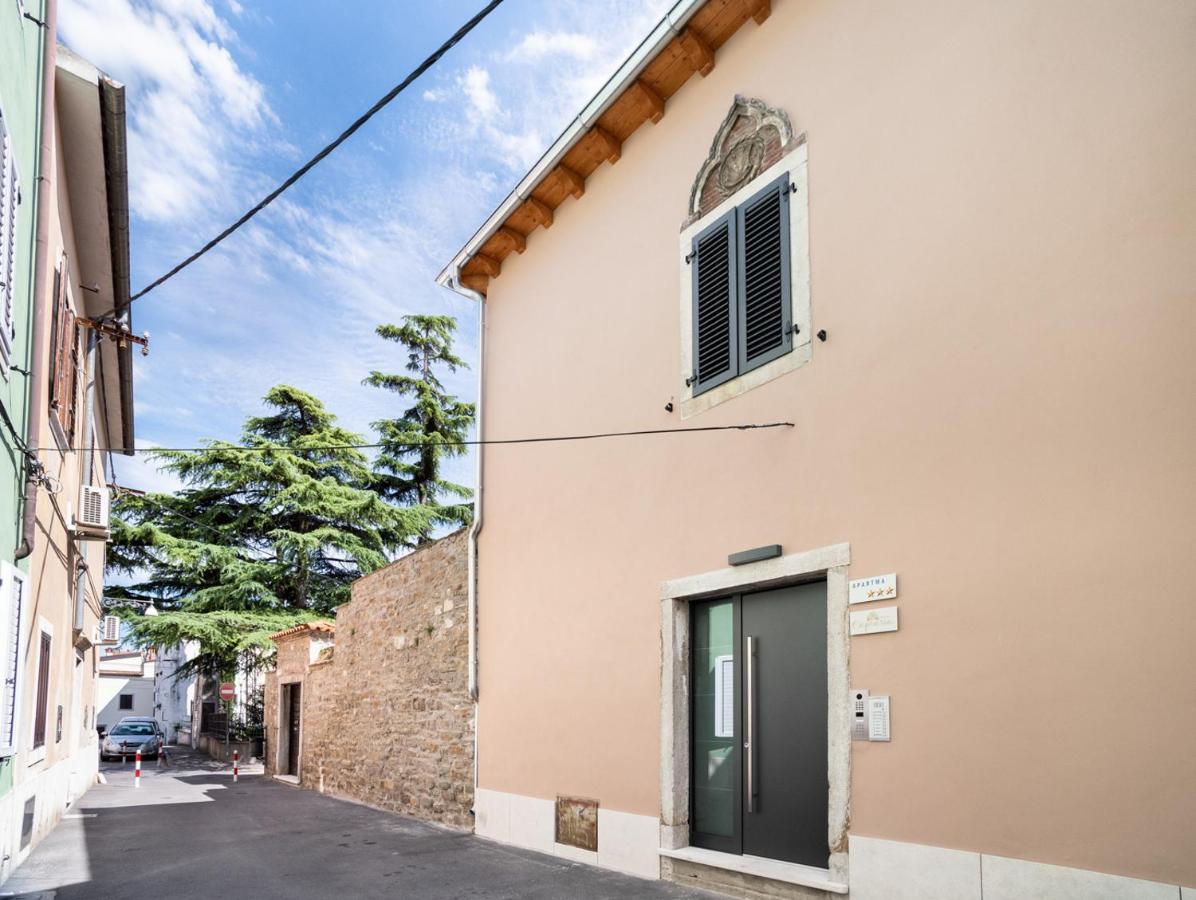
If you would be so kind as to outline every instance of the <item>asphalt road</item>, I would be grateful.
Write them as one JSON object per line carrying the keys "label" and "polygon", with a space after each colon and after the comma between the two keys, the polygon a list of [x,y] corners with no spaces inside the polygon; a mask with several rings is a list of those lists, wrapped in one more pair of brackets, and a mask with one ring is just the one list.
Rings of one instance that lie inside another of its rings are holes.
{"label": "asphalt road", "polygon": [[233,785],[230,770],[197,754],[176,752],[173,765],[165,769],[146,761],[140,788],[133,788],[132,764],[106,763],[101,768],[109,782],[93,787],[0,890],[4,894],[90,900],[150,898],[169,900],[344,898],[708,898],[713,896],[668,884],[647,881],[498,844],[288,786],[258,774],[244,775]]}

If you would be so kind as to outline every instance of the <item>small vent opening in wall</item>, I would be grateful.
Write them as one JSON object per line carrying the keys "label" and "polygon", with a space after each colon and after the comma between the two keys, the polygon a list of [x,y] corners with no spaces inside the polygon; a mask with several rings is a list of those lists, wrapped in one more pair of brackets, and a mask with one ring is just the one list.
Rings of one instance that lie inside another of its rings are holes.
{"label": "small vent opening in wall", "polygon": [[598,800],[593,800],[558,796],[556,800],[555,831],[555,839],[557,843],[575,847],[590,851],[598,851]]}

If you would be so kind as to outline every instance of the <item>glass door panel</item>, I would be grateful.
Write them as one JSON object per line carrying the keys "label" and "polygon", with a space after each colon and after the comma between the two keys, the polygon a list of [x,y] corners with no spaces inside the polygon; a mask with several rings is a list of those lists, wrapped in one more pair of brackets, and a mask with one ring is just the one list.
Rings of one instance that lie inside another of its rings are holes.
{"label": "glass door panel", "polygon": [[737,604],[730,598],[693,604],[692,632],[693,690],[691,710],[693,747],[691,840],[696,845],[738,853],[740,825],[739,805],[740,801],[739,704],[737,690],[740,675],[736,636]]}

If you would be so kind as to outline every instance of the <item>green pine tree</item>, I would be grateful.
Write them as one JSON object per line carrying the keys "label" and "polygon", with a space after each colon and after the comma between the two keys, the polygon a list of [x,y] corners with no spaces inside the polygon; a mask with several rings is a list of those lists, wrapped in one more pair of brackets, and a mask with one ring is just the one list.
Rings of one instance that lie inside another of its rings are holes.
{"label": "green pine tree", "polygon": [[199,641],[201,653],[189,668],[213,675],[228,674],[261,658],[260,650],[270,650],[269,634],[305,620],[323,616],[348,599],[351,581],[388,563],[388,556],[428,531],[432,511],[422,506],[397,507],[385,501],[373,488],[374,475],[364,453],[338,445],[363,444],[363,437],[340,427],[316,397],[289,386],[276,386],[264,397],[271,414],[247,419],[239,444],[213,440],[200,451],[161,451],[154,454],[164,470],[177,474],[186,486],[175,494],[120,495],[115,504],[108,568],[129,577],[133,583],[108,588],[110,599],[152,602],[162,613],[153,617],[134,615],[134,604],[126,604],[134,640],[143,646]]}
{"label": "green pine tree", "polygon": [[375,331],[383,338],[400,344],[407,351],[407,374],[371,373],[364,383],[398,393],[411,400],[411,405],[397,418],[372,423],[381,435],[382,448],[375,462],[376,484],[386,498],[403,506],[429,508],[428,528],[418,535],[417,542],[428,542],[434,527],[464,525],[471,520],[470,488],[442,479],[441,470],[443,459],[466,453],[465,441],[474,419],[475,406],[448,393],[439,379],[438,370],[453,372],[468,366],[452,351],[456,320],[451,316],[411,315],[404,317],[402,325],[379,325]]}

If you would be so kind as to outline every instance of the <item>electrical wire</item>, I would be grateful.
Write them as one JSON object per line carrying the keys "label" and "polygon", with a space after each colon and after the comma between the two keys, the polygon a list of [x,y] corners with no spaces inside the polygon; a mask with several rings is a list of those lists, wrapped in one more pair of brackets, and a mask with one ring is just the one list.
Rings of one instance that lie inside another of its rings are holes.
{"label": "electrical wire", "polygon": [[282,194],[350,137],[383,108],[393,100],[459,42],[496,8],[504,1],[492,0],[486,6],[463,25],[435,51],[348,127],[247,212],[202,247],[164,274],[132,295],[129,300],[130,304],[162,284],[199,259],[244,225]]}
{"label": "electrical wire", "polygon": [[[116,447],[116,452],[127,454],[173,452],[178,453],[221,452],[229,451],[259,453],[300,453],[345,450],[381,449],[398,450],[431,447],[463,447],[568,442],[627,437],[729,431],[761,430],[795,426],[793,422],[782,421],[772,423],[672,428],[522,438],[449,441],[434,440],[415,442],[348,443],[290,447],[274,445],[252,446],[229,445],[197,447],[152,447],[121,449]],[[111,452],[112,448],[95,448],[97,452]],[[91,448],[67,448],[76,451],[84,451]]]}

